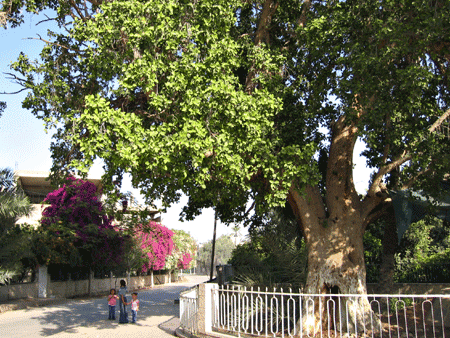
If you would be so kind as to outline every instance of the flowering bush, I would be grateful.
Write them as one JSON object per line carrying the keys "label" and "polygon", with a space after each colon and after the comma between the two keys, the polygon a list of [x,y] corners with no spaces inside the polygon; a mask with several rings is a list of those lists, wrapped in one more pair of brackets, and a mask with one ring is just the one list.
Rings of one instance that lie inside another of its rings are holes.
{"label": "flowering bush", "polygon": [[190,263],[192,260],[191,254],[189,253],[184,253],[182,257],[179,259],[178,264],[178,269],[186,269],[189,267]]}
{"label": "flowering bush", "polygon": [[173,243],[174,241],[174,248],[172,254],[166,258],[165,268],[170,270],[177,269],[186,269],[191,267],[191,262],[196,262],[193,259],[195,255],[197,247],[195,240],[192,238],[190,234],[182,230],[174,230]]}
{"label": "flowering bush", "polygon": [[120,260],[123,238],[121,233],[112,223],[110,218],[106,215],[101,202],[96,195],[97,189],[94,184],[70,176],[62,187],[48,194],[44,202],[50,204],[44,209],[41,221],[41,235],[38,244],[43,245],[40,249],[40,260],[47,264],[51,263],[62,264],[69,264],[73,266],[105,267],[118,264]]}
{"label": "flowering bush", "polygon": [[40,223],[45,226],[61,221],[65,223],[77,224],[82,228],[89,224],[94,224],[103,229],[109,228],[112,229],[111,221],[103,212],[102,204],[96,195],[97,188],[93,183],[72,177],[67,178],[68,182],[58,189],[48,194],[44,201],[50,204],[42,213],[43,217]]}
{"label": "flowering bush", "polygon": [[142,272],[146,272],[149,270],[159,270],[164,268],[166,260],[166,257],[172,253],[173,245],[172,237],[174,233],[164,226],[151,220],[146,226],[141,224],[135,228],[135,235],[139,242],[143,253],[147,257],[147,262],[142,265]]}

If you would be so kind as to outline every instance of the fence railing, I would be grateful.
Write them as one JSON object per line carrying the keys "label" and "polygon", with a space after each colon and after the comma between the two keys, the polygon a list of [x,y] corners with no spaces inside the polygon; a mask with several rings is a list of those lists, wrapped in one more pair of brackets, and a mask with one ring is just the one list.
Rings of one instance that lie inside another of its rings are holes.
{"label": "fence railing", "polygon": [[[211,307],[206,303],[206,312],[210,307],[212,311],[212,330],[219,332],[242,336],[287,337],[394,337],[402,338],[450,337],[450,295],[384,295],[304,294],[281,289],[272,291],[234,286],[229,285],[225,288],[211,287]],[[184,327],[189,329],[192,319],[188,315],[197,313],[196,300],[183,295],[185,304],[182,310],[181,320]]]}
{"label": "fence railing", "polygon": [[198,303],[198,290],[196,287],[191,289],[180,294],[180,326],[185,330],[191,333],[197,332],[197,325]]}

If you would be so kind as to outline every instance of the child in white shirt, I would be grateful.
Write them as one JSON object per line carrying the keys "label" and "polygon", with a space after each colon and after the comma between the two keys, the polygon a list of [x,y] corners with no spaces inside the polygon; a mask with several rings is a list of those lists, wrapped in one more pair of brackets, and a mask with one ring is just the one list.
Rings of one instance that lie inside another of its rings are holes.
{"label": "child in white shirt", "polygon": [[139,300],[137,299],[137,295],[139,295],[135,292],[133,293],[132,294],[132,298],[131,302],[127,303],[127,305],[131,304],[131,310],[132,318],[131,323],[136,323],[137,313],[138,310],[139,312]]}

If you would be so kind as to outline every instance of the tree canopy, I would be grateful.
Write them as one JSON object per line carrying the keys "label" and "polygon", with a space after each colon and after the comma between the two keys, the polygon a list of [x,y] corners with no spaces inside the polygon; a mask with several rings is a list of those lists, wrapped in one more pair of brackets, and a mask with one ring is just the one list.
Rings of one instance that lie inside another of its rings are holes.
{"label": "tree canopy", "polygon": [[[308,178],[309,162],[316,148],[308,140],[301,150],[298,144],[288,144],[283,141],[280,128],[275,127],[275,113],[282,111],[283,77],[279,73],[285,58],[260,45],[254,45],[250,37],[237,31],[236,22],[239,2],[219,1],[203,1],[198,3],[169,1],[116,1],[102,4],[98,10],[95,4],[69,24],[62,1],[59,22],[69,25],[71,31],[53,35],[41,54],[42,62],[36,65],[23,54],[13,68],[25,77],[22,84],[32,90],[23,104],[50,126],[57,126],[58,130],[52,145],[55,171],[66,165],[71,169],[86,170],[97,155],[105,161],[107,188],[125,171],[131,172],[134,184],[152,199],[161,198],[169,203],[177,201],[180,190],[190,197],[186,217],[193,217],[202,207],[217,206],[222,219],[229,220],[243,214],[247,199],[261,199],[263,190],[271,190],[267,202],[284,204],[285,194],[295,176]],[[260,73],[247,87],[239,82],[238,71],[250,68]],[[32,74],[43,74],[40,82]],[[257,180],[258,176],[265,179],[263,185]],[[77,14],[76,6],[69,9]]]}
{"label": "tree canopy", "polygon": [[[223,265],[228,263],[232,256],[233,249],[235,248],[235,245],[231,239],[231,236],[227,235],[223,235],[216,239],[215,243],[214,268],[218,265]],[[199,270],[204,272],[208,275],[210,274],[212,253],[212,241],[207,241],[209,242],[203,244],[199,249],[197,255],[197,266]]]}
{"label": "tree canopy", "polygon": [[448,144],[430,132],[433,124],[447,109],[448,93],[446,72],[448,55],[448,6],[437,0],[433,6],[427,0],[413,6],[407,1],[326,1],[265,1],[261,2],[233,1],[82,1],[78,2],[14,0],[3,2],[3,10],[12,26],[23,22],[22,7],[33,12],[49,7],[57,10],[56,20],[63,30],[51,34],[41,53],[41,62],[35,63],[22,54],[13,67],[22,77],[19,82],[31,91],[23,105],[58,130],[52,145],[55,172],[66,168],[86,171],[97,156],[105,161],[107,188],[125,172],[131,172],[134,184],[150,199],[161,198],[170,203],[177,201],[181,191],[190,197],[184,216],[191,218],[203,207],[217,206],[221,220],[233,220],[244,215],[246,202],[251,199],[270,206],[284,203],[287,191],[294,181],[301,186],[319,179],[314,155],[320,148],[325,149],[339,120],[365,141],[367,148],[364,152],[369,166],[377,168],[371,189],[378,190],[383,179],[395,169],[396,186],[410,186],[421,178],[440,180],[448,169]]}

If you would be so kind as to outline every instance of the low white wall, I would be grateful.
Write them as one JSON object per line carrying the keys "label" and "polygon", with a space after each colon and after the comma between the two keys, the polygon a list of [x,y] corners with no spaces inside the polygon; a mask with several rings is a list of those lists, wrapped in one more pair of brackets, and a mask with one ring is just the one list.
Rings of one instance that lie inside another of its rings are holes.
{"label": "low white wall", "polygon": [[[450,294],[450,283],[394,283],[392,286],[392,290],[388,293],[393,294],[410,294],[414,295],[431,294]],[[368,294],[377,294],[378,284],[374,283],[367,283]]]}
{"label": "low white wall", "polygon": [[23,298],[38,298],[38,283],[24,283],[22,284],[9,285],[0,287],[0,301],[4,301],[9,300]]}
{"label": "low white wall", "polygon": [[[70,280],[68,281],[49,281],[47,292],[47,297],[55,297],[68,298],[77,296],[86,295],[89,293],[89,280],[74,281]],[[38,298],[38,288],[39,282],[34,283],[29,283],[1,286],[0,289],[0,301],[5,301],[23,298]],[[110,288],[120,289],[120,279],[127,279],[123,277],[118,278],[92,279],[91,292],[93,295],[98,294],[109,293]],[[135,290],[150,287],[151,285],[151,276],[134,276],[136,277],[131,277],[127,284],[128,290]],[[169,282],[169,275],[165,274],[166,275],[153,275],[154,285],[165,284]]]}

